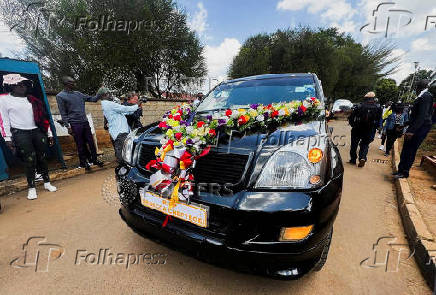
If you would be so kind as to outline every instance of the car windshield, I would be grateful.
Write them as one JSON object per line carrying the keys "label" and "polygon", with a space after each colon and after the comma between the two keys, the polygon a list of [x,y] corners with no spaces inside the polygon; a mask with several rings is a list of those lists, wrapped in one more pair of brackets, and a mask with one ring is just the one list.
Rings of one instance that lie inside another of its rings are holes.
{"label": "car windshield", "polygon": [[201,103],[196,111],[201,112],[226,109],[247,108],[252,104],[262,104],[266,105],[272,103],[288,102],[296,100],[303,100],[308,97],[317,97],[315,83],[313,77],[284,77],[280,78],[271,78],[263,79],[238,81],[222,84],[216,87]]}

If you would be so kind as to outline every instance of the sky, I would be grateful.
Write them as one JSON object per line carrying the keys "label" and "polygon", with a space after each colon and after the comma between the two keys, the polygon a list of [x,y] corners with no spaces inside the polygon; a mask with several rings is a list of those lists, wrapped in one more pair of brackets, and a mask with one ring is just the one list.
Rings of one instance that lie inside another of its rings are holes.
{"label": "sky", "polygon": [[[197,34],[204,46],[204,54],[208,68],[208,76],[212,79],[222,80],[226,78],[227,70],[233,59],[246,39],[259,33],[271,33],[279,29],[293,28],[300,25],[314,27],[336,27],[342,32],[349,33],[355,40],[364,44],[371,42],[378,44],[390,41],[396,48],[391,54],[400,58],[401,65],[398,71],[390,77],[399,82],[415,70],[414,62],[419,62],[419,68],[436,70],[436,0],[322,0],[201,0],[176,0],[178,8],[186,12],[188,16],[189,25]],[[12,56],[12,51],[23,49],[23,42],[0,21],[0,53],[4,56]]]}

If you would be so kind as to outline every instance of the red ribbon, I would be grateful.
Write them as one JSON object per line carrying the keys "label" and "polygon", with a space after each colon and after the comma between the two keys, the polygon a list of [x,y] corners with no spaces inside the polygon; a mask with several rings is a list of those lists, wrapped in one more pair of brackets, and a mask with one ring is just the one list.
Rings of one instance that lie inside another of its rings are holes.
{"label": "red ribbon", "polygon": [[167,215],[162,225],[162,228],[166,227],[169,221],[171,221],[171,219],[172,219],[170,215]]}

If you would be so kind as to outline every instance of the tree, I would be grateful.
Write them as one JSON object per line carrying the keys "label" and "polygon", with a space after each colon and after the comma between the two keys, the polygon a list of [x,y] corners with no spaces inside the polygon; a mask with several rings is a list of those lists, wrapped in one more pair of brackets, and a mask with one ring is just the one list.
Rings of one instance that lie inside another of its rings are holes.
{"label": "tree", "polygon": [[41,1],[28,5],[26,0],[0,0],[0,11],[9,24],[26,43],[26,58],[38,61],[44,74],[46,84],[53,88],[59,88],[60,76],[71,75],[77,79],[79,87],[87,92],[95,91],[110,72],[120,69],[133,73],[125,77],[134,76],[138,90],[149,90],[154,96],[160,96],[163,91],[170,91],[181,85],[184,77],[203,77],[206,73],[206,67],[203,55],[203,47],[196,36],[188,27],[185,13],[177,7],[173,0],[74,0],[53,0]]}
{"label": "tree", "polygon": [[[417,95],[417,93],[415,93],[416,89],[416,85],[417,81],[424,79],[431,80],[432,76],[436,73],[431,70],[427,70],[423,69],[424,70],[418,70],[415,76],[415,72],[410,74],[400,83],[399,88],[400,91],[404,100],[410,99],[414,99]],[[412,83],[412,79],[413,81],[413,86]]]}
{"label": "tree", "polygon": [[235,78],[252,75],[270,73],[287,73],[310,72],[315,73],[322,81],[325,95],[330,98],[337,99],[341,98],[359,101],[367,91],[372,90],[377,80],[396,71],[398,58],[391,57],[390,54],[393,48],[390,44],[383,43],[364,46],[355,42],[350,36],[339,32],[334,28],[314,30],[306,27],[301,27],[296,29],[279,30],[271,34],[260,34],[247,39],[233,60],[228,73],[230,77]]}
{"label": "tree", "polygon": [[399,90],[395,80],[383,78],[383,79],[378,80],[375,87],[375,91],[378,99],[379,99],[380,104],[384,104],[389,101],[393,102],[397,102],[398,100],[399,94]]}

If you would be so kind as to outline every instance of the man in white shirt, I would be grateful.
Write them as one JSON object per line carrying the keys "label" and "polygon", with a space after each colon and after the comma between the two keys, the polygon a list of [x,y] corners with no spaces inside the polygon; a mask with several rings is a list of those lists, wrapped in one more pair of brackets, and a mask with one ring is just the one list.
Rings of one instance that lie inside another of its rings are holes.
{"label": "man in white shirt", "polygon": [[9,74],[3,76],[3,84],[9,86],[12,90],[10,94],[4,95],[0,98],[0,109],[4,130],[6,135],[5,140],[7,145],[13,149],[15,148],[26,166],[26,174],[28,185],[28,200],[37,199],[35,184],[35,175],[36,165],[39,168],[44,180],[44,188],[52,192],[56,191],[56,187],[51,186],[46,159],[49,140],[47,136],[49,130],[48,117],[47,118],[45,107],[41,101],[31,95],[27,96],[28,90],[32,85],[30,80],[18,74]]}

